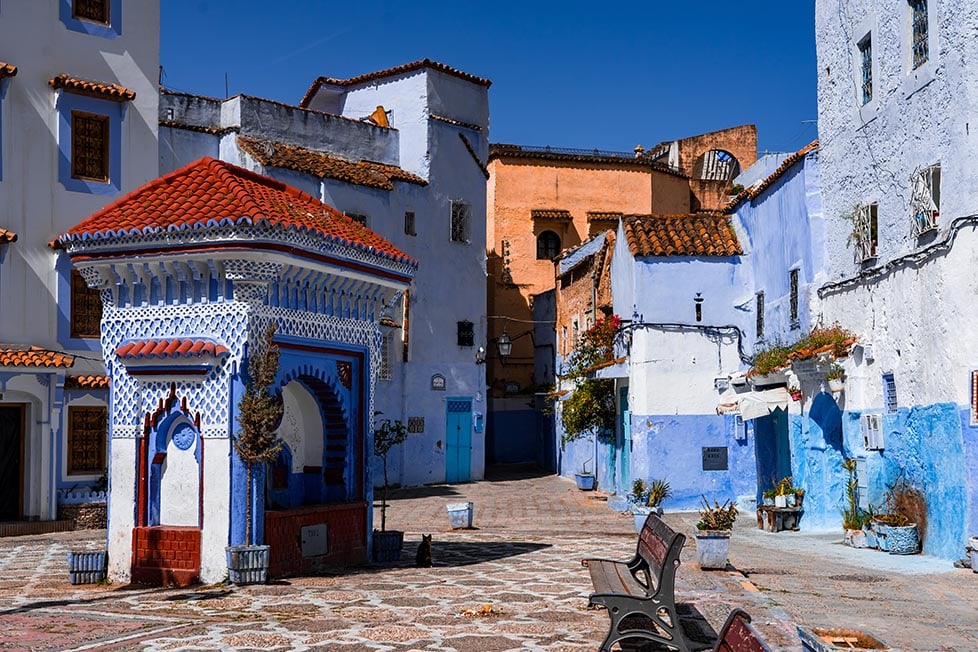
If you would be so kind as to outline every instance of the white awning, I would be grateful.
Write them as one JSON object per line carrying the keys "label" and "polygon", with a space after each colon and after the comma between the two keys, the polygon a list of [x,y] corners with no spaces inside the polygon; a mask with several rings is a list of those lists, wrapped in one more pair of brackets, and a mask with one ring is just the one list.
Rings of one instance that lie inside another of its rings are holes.
{"label": "white awning", "polygon": [[788,405],[791,399],[787,390],[783,386],[773,389],[761,391],[754,391],[727,397],[728,399],[717,406],[717,414],[740,413],[744,421],[768,415],[777,408],[787,411]]}
{"label": "white awning", "polygon": [[598,369],[593,372],[588,374],[588,378],[601,379],[621,379],[629,377],[629,369],[630,365],[626,362],[618,362],[618,363]]}

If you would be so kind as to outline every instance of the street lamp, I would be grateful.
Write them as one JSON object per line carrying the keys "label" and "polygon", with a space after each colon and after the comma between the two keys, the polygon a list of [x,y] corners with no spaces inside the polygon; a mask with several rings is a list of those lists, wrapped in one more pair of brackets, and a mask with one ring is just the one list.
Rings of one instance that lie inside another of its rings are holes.
{"label": "street lamp", "polygon": [[511,355],[512,349],[512,342],[504,327],[504,331],[497,340],[497,347],[500,357],[507,357]]}

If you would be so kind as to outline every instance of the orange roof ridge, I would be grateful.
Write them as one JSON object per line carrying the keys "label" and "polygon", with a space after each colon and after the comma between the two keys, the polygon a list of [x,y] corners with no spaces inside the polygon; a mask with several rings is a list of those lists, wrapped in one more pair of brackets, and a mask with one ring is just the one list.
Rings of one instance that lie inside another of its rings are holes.
{"label": "orange roof ridge", "polygon": [[31,367],[55,367],[70,368],[74,363],[74,357],[68,354],[31,345],[6,345],[0,344],[0,366]]}
{"label": "orange roof ridge", "polygon": [[118,84],[113,84],[88,80],[72,77],[66,74],[60,74],[48,80],[48,84],[54,89],[63,89],[67,92],[101,98],[119,102],[126,102],[135,99],[136,92]]}
{"label": "orange roof ridge", "polygon": [[733,198],[730,201],[722,210],[723,213],[731,213],[743,201],[747,199],[753,199],[757,197],[762,193],[794,165],[801,160],[810,152],[818,149],[819,145],[818,138],[801,149],[785,158],[776,170],[764,179],[750,187],[746,188]]}
{"label": "orange roof ridge", "polygon": [[305,108],[322,85],[327,84],[341,86],[350,86],[374,80],[427,68],[458,77],[462,79],[488,88],[492,84],[491,80],[467,73],[459,69],[426,58],[424,59],[389,68],[344,79],[321,76],[316,79],[307,91],[299,103],[300,108]]}
{"label": "orange roof ridge", "polygon": [[108,389],[110,386],[110,377],[105,375],[89,374],[91,375],[70,375],[66,376],[64,385],[65,389]]}
{"label": "orange roof ridge", "polygon": [[660,256],[708,256],[725,257],[739,255],[743,252],[728,215],[702,213],[685,215],[634,215],[623,217],[623,230],[630,251],[634,257]]}
{"label": "orange roof ridge", "polygon": [[11,77],[16,76],[18,70],[16,66],[2,61],[0,61],[0,79],[7,77]]}

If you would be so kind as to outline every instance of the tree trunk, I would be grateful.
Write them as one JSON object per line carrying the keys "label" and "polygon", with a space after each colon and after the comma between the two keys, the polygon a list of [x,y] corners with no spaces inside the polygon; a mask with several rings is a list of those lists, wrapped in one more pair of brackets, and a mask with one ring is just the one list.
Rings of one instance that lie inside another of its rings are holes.
{"label": "tree trunk", "polygon": [[387,454],[382,457],[384,477],[384,484],[382,493],[381,516],[381,531],[386,531],[386,518],[387,500],[388,482],[387,459]]}

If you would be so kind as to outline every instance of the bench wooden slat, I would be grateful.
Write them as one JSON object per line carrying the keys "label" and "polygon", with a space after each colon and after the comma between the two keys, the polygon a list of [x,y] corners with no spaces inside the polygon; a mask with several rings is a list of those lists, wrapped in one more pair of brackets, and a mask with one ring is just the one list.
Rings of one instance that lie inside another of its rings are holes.
{"label": "bench wooden slat", "polygon": [[713,652],[772,652],[771,649],[751,623],[751,618],[746,612],[736,607],[728,617]]}

